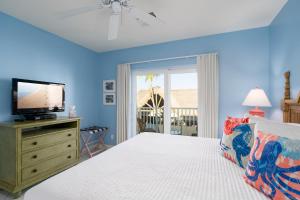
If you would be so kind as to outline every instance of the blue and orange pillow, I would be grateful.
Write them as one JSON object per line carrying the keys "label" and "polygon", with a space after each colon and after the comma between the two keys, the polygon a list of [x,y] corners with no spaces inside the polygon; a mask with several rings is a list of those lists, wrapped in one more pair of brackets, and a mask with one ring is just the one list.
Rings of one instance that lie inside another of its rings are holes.
{"label": "blue and orange pillow", "polygon": [[222,154],[224,157],[237,164],[241,167],[244,168],[246,167],[249,159],[250,152],[254,142],[254,124],[249,124],[249,118],[236,118],[228,117],[224,125],[224,131],[220,145],[221,145]]}
{"label": "blue and orange pillow", "polygon": [[233,129],[237,126],[241,124],[245,124],[249,123],[249,119],[250,120],[247,116],[247,118],[238,118],[230,117],[228,116],[224,124],[224,133],[225,135],[229,135],[232,134]]}
{"label": "blue and orange pillow", "polygon": [[246,182],[258,190],[264,193],[268,197],[275,200],[293,199],[292,200],[300,199],[300,140],[286,138],[271,134],[267,134],[259,131],[250,154],[250,159],[247,166],[244,178]]}

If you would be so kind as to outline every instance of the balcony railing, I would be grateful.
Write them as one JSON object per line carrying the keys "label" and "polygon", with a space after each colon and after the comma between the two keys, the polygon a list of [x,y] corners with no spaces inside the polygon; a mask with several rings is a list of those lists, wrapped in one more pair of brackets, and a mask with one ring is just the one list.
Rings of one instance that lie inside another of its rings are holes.
{"label": "balcony railing", "polygon": [[[197,108],[171,108],[171,121],[170,119],[171,127],[171,134],[180,135],[197,136],[197,123],[198,117]],[[164,129],[164,115],[163,108],[159,108],[155,109],[146,107],[142,107],[137,109],[137,116],[139,127],[140,132],[154,132],[163,133]]]}

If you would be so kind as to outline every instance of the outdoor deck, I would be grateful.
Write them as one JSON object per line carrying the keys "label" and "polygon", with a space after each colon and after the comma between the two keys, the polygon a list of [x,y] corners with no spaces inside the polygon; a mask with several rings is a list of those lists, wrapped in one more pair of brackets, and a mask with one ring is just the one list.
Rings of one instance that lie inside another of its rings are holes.
{"label": "outdoor deck", "polygon": [[[171,134],[178,135],[193,136],[197,136],[197,108],[171,108]],[[163,133],[164,131],[164,112],[163,108],[161,108],[155,109],[146,107],[142,107],[137,109],[137,118],[141,121],[142,121],[144,125],[146,130],[159,133]]]}

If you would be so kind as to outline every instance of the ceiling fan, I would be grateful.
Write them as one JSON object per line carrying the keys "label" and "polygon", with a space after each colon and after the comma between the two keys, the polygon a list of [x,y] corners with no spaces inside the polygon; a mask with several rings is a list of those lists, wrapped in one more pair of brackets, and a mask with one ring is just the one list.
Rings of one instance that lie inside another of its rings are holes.
{"label": "ceiling fan", "polygon": [[152,25],[156,23],[162,22],[156,15],[154,12],[147,13],[131,5],[129,5],[130,0],[96,0],[96,4],[94,5],[79,8],[66,11],[59,13],[59,17],[63,19],[89,12],[97,10],[106,9],[111,9],[112,13],[110,17],[109,21],[108,40],[114,40],[118,38],[119,28],[121,24],[122,13],[130,15],[129,16],[134,18],[137,22],[139,24],[142,26],[147,26]]}

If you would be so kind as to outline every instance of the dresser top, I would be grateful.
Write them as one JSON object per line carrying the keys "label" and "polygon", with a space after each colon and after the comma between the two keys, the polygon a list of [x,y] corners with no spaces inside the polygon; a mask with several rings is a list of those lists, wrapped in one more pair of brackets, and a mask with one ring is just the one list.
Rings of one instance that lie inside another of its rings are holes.
{"label": "dresser top", "polygon": [[44,120],[28,121],[20,122],[16,122],[12,121],[8,122],[0,122],[0,127],[17,128],[27,128],[40,126],[44,126],[56,124],[66,123],[71,122],[75,122],[80,120],[80,118],[79,118],[60,117],[59,117],[55,119]]}

